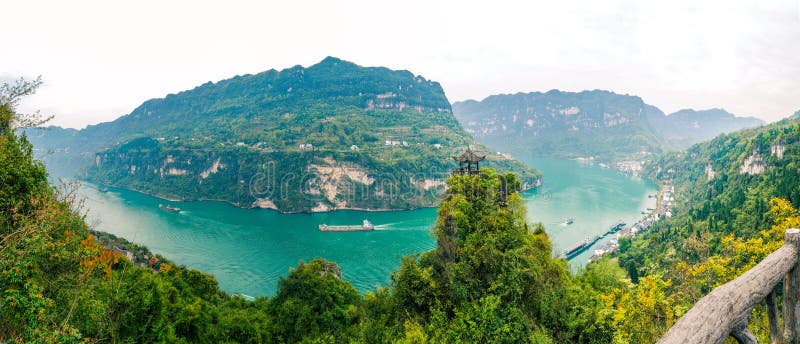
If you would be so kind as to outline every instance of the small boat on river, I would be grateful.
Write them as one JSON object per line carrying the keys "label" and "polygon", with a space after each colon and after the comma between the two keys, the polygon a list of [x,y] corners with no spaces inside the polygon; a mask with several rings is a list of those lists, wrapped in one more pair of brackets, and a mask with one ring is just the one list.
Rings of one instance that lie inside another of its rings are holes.
{"label": "small boat on river", "polygon": [[159,209],[170,212],[180,212],[181,209],[176,207],[173,207],[169,205],[165,205],[159,204]]}

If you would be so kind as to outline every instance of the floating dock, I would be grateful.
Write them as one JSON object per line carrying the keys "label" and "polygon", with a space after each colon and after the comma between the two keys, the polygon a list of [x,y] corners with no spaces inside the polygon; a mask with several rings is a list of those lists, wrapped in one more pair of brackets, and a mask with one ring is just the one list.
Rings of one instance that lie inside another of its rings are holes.
{"label": "floating dock", "polygon": [[583,242],[576,245],[564,251],[562,254],[568,261],[572,259],[586,250],[596,242],[599,240],[599,235],[593,239],[586,238]]}
{"label": "floating dock", "polygon": [[562,252],[562,257],[568,260],[570,260],[574,258],[582,253],[587,250],[600,240],[604,238],[609,235],[616,233],[623,229],[626,223],[620,222],[613,226],[608,229],[608,231],[600,235],[598,235],[592,238],[586,238],[583,242],[579,243],[572,247]]}

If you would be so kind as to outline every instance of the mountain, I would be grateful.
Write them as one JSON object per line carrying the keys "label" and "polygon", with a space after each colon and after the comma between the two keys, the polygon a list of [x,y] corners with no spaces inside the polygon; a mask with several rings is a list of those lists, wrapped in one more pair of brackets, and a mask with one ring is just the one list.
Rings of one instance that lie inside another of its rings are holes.
{"label": "mountain", "polygon": [[[444,186],[443,180],[455,165],[452,157],[475,143],[453,115],[450,105],[439,84],[407,71],[396,71],[380,67],[364,67],[329,56],[319,63],[307,68],[301,66],[235,77],[214,83],[209,82],[190,90],[147,101],[128,114],[111,122],[90,126],[77,132],[58,128],[41,131],[29,131],[28,136],[51,169],[63,170],[64,165],[84,165],[83,177],[94,182],[128,188],[172,199],[216,199],[242,206],[257,206],[289,212],[341,209],[403,209],[435,205]],[[538,182],[538,173],[519,162],[498,154],[489,154],[485,166],[520,173],[527,188]],[[486,151],[485,147],[475,146],[478,151]]]}
{"label": "mountain", "polygon": [[81,131],[69,128],[63,128],[55,126],[49,126],[44,128],[29,129],[25,131],[28,139],[36,144],[34,149],[37,159],[45,161],[50,175],[60,177],[73,175],[78,171],[85,168],[93,158],[94,152],[87,150],[95,146],[88,135],[82,135]]}
{"label": "mountain", "polygon": [[640,161],[665,151],[685,148],[704,139],[711,138],[721,133],[764,124],[758,119],[736,117],[720,109],[702,111],[684,110],[668,116],[656,107],[645,103],[640,97],[599,90],[574,93],[552,90],[545,93],[540,92],[494,95],[481,101],[469,100],[452,104],[454,113],[468,131],[479,141],[499,150],[519,154],[528,154],[574,158],[581,157],[593,157],[606,162],[633,160]]}
{"label": "mountain", "polygon": [[653,127],[658,128],[659,132],[671,148],[684,149],[696,143],[712,139],[721,133],[730,133],[745,128],[757,127],[765,124],[762,120],[752,117],[738,117],[722,109],[714,109],[697,111],[690,109],[684,109],[663,117],[653,117],[649,118]]}
{"label": "mountain", "polygon": [[788,200],[796,207],[800,206],[800,186],[797,182],[800,177],[800,120],[791,118],[760,127],[721,135],[714,139],[694,145],[685,151],[669,153],[645,166],[645,170],[652,180],[674,182],[676,199],[674,203],[675,217],[694,222],[709,221],[709,229],[717,234],[735,233],[739,235],[754,235],[770,223],[770,218],[766,213],[771,199],[776,197]]}

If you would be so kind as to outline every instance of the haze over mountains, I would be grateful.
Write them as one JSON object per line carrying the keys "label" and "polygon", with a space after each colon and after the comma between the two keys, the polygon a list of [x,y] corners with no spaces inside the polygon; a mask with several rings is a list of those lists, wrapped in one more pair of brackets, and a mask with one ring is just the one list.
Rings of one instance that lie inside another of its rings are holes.
{"label": "haze over mountains", "polygon": [[481,101],[469,100],[452,104],[454,113],[468,131],[479,141],[499,150],[520,154],[574,158],[581,157],[591,157],[607,162],[630,160],[640,161],[669,150],[683,149],[695,143],[715,137],[719,134],[764,124],[762,120],[751,117],[738,117],[721,109],[698,111],[686,109],[667,116],[658,108],[648,104],[638,97],[599,90],[578,92],[567,92],[552,90],[545,93],[538,92],[496,95],[490,96]]}
{"label": "haze over mountains", "polygon": [[[256,206],[290,212],[341,209],[404,209],[435,205],[443,188],[443,179],[454,166],[451,157],[471,144],[484,151],[458,123],[439,84],[406,71],[395,71],[379,67],[364,67],[329,56],[319,63],[307,68],[297,66],[280,71],[274,70],[204,84],[194,89],[146,101],[130,113],[111,122],[90,126],[82,130],[54,128],[28,133],[36,148],[53,153],[43,155],[51,170],[62,173],[83,171],[85,178],[99,183],[119,186],[174,199],[218,199],[242,206]],[[500,155],[490,154],[485,165],[520,174],[526,187],[534,186],[539,173],[521,163]]]}

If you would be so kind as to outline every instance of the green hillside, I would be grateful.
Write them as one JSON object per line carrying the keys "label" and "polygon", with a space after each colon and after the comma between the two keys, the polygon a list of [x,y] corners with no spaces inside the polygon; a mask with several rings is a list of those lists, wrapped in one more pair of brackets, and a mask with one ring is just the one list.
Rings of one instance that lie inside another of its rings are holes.
{"label": "green hillside", "polygon": [[[646,276],[665,281],[669,286],[660,298],[682,313],[701,297],[716,287],[740,275],[783,244],[783,233],[787,228],[800,226],[800,215],[796,210],[800,205],[800,145],[800,123],[795,119],[787,119],[756,129],[750,129],[720,136],[710,141],[695,145],[685,151],[667,154],[647,166],[648,174],[663,183],[674,183],[675,193],[672,217],[655,223],[652,231],[632,241],[621,242],[618,255],[621,266],[626,269],[634,281]],[[764,310],[756,307],[750,327],[764,342],[769,342]]]}
{"label": "green hillside", "polygon": [[[49,167],[58,172],[81,166],[82,177],[98,183],[119,186],[165,197],[190,200],[205,199],[224,200],[243,207],[258,206],[289,212],[340,209],[404,209],[435,205],[442,191],[444,178],[454,166],[451,157],[475,143],[456,120],[440,85],[409,72],[362,66],[329,57],[315,65],[235,77],[145,102],[129,114],[111,122],[88,127],[77,132],[59,129],[29,131],[28,135]],[[533,187],[538,181],[538,172],[503,155],[489,154],[486,166],[519,173],[525,187]]]}

